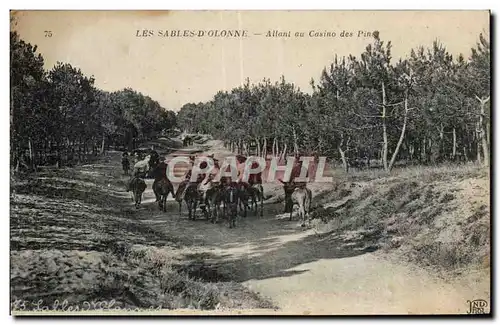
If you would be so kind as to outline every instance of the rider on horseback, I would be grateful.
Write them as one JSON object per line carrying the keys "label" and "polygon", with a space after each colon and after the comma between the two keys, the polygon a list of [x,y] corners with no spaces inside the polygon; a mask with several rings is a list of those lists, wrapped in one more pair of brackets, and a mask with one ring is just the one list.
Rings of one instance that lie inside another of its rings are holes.
{"label": "rider on horseback", "polygon": [[181,198],[183,198],[184,197],[189,186],[188,185],[193,182],[191,182],[192,170],[194,167],[195,158],[194,156],[190,156],[189,159],[189,163],[188,170],[185,176],[185,179],[179,184],[179,188],[182,189],[182,193]]}
{"label": "rider on horseback", "polygon": [[150,157],[150,159],[148,163],[151,170],[155,165],[156,167],[160,162],[160,158],[158,152],[154,150],[151,150]]}
{"label": "rider on horseback", "polygon": [[150,174],[154,179],[154,181],[152,187],[156,198],[156,202],[160,202],[160,195],[157,190],[157,183],[162,180],[167,178],[166,174],[167,164],[164,162],[160,162],[158,158],[156,164],[150,164]]}

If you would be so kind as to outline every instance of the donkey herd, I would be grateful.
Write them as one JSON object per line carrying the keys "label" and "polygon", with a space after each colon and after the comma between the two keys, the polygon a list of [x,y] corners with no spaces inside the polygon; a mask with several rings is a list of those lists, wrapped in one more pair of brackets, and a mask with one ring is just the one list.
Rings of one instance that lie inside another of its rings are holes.
{"label": "donkey herd", "polygon": [[[248,181],[244,182],[240,180],[234,181],[229,177],[223,176],[216,180],[213,173],[199,174],[196,180],[191,179],[192,170],[195,160],[195,156],[190,156],[190,164],[184,179],[174,191],[174,186],[167,176],[167,162],[161,161],[157,151],[150,150],[149,154],[143,159],[136,162],[134,166],[127,187],[127,192],[132,192],[136,209],[140,206],[143,194],[147,186],[144,179],[149,178],[155,179],[152,186],[160,210],[166,212],[167,206],[166,201],[168,196],[172,195],[179,207],[178,211],[181,216],[183,201],[187,207],[189,220],[195,220],[197,208],[201,210],[203,217],[213,223],[218,223],[221,218],[227,221],[229,228],[235,227],[238,214],[245,218],[248,211],[253,209],[254,213],[261,217],[263,216],[264,196],[264,191],[261,174],[250,175]],[[305,183],[295,183],[292,176],[289,182],[282,182],[285,196],[285,213],[290,213],[290,220],[292,220],[293,206],[298,205],[299,215],[302,221],[302,227],[306,227],[306,221],[310,221],[309,215],[311,207],[312,193]],[[129,175],[130,165],[128,154],[125,152],[122,157],[122,167],[125,175]],[[216,168],[220,170],[219,161],[210,156],[214,162]],[[238,159],[241,164],[246,158],[239,155]],[[205,168],[206,162],[202,162],[199,168]],[[136,154],[138,159],[142,158],[140,153]]]}

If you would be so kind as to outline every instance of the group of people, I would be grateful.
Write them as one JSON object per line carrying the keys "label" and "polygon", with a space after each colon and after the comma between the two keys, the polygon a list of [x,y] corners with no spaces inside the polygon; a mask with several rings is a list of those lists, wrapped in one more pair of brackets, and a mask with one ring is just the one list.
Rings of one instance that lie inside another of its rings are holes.
{"label": "group of people", "polygon": [[[174,197],[179,203],[179,213],[181,208],[182,203],[185,199],[188,189],[196,188],[196,190],[191,192],[196,194],[196,200],[199,200],[200,206],[204,208],[206,197],[202,192],[203,190],[201,185],[211,182],[216,183],[209,189],[223,195],[231,189],[237,189],[237,193],[241,194],[238,200],[244,200],[245,210],[249,198],[256,195],[261,199],[261,208],[263,199],[262,178],[262,172],[255,174],[250,174],[248,180],[244,181],[241,178],[243,171],[242,167],[246,161],[246,157],[240,156],[237,157],[238,165],[238,179],[234,180],[227,176],[222,176],[218,182],[214,182],[214,176],[220,169],[219,161],[212,155],[207,156],[214,162],[214,168],[210,174],[202,172],[197,175],[196,179],[191,179],[196,160],[196,157],[192,155],[189,158],[189,165],[184,179],[178,186],[176,193],[174,193],[172,184],[168,179],[166,173],[167,163],[160,161],[160,156],[155,150],[151,150],[149,156],[149,171],[148,176],[154,178],[153,190],[156,197],[156,201],[160,203],[160,208],[165,209],[166,198],[162,198],[171,192]],[[286,182],[282,181],[285,194],[285,213],[293,211],[293,204],[292,195],[297,188],[306,189],[306,182],[297,182],[295,178],[300,177],[302,166],[302,162],[299,155],[295,155],[295,160],[290,179]],[[132,190],[140,198],[136,199],[136,206],[146,187],[143,179],[147,176],[135,168],[127,187],[128,191]],[[125,152],[122,156],[122,166],[127,176],[130,168],[129,154]],[[199,167],[203,170],[207,167],[207,161],[202,161]],[[158,186],[159,182],[163,182],[163,185]],[[252,168],[257,168],[257,165],[253,165]],[[166,190],[161,190],[163,186]]]}
{"label": "group of people", "polygon": [[[155,183],[157,178],[161,178],[154,174],[158,174],[158,167],[160,163],[160,159],[159,154],[155,150],[151,149],[150,153],[145,159],[140,152],[135,152],[135,156],[136,160],[132,174],[126,187],[127,192],[132,191],[137,208],[139,206],[142,198],[142,194],[147,187],[144,179],[149,175],[155,177]],[[123,170],[125,175],[129,175],[130,167],[130,157],[128,152],[123,152],[121,161]],[[152,184],[156,194],[155,186],[156,184]],[[157,199],[158,201],[158,194]]]}

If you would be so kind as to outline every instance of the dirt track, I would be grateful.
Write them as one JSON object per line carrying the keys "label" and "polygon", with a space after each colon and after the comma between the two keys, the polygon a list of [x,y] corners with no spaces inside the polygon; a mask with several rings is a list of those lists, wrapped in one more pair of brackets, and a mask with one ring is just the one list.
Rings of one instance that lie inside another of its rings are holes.
{"label": "dirt track", "polygon": [[[266,297],[279,307],[279,313],[308,314],[403,314],[466,313],[468,309],[467,300],[489,299],[487,283],[464,282],[459,279],[452,284],[443,282],[427,272],[414,266],[404,264],[390,256],[380,253],[368,243],[346,234],[341,234],[333,239],[320,236],[312,229],[303,230],[297,221],[290,222],[282,212],[282,203],[274,203],[281,193],[280,185],[265,184],[266,196],[272,194],[266,205],[262,219],[250,212],[247,218],[238,218],[236,229],[230,229],[223,222],[214,225],[200,217],[195,221],[187,220],[187,208],[183,205],[183,215],[179,216],[177,203],[170,197],[166,213],[160,212],[151,189],[152,180],[147,180],[148,187],[144,195],[142,205],[138,210],[132,209],[133,201],[124,193],[117,200],[130,205],[131,217],[159,237],[178,240],[182,247],[174,250],[172,258],[184,264],[191,275],[213,282],[220,281],[237,281]],[[100,170],[94,171],[109,179],[119,178],[124,184],[128,178],[120,174],[120,152],[111,154],[111,160]],[[208,152],[221,156],[227,154],[218,142],[213,141]],[[116,209],[115,202],[102,197],[98,200],[109,209]],[[322,188],[315,188],[314,193],[328,189],[329,185],[321,184]],[[149,245],[148,237],[144,237],[141,245]],[[127,232],[122,235],[117,232],[116,236],[123,236],[122,240],[127,241]],[[82,246],[89,239],[82,237]]]}

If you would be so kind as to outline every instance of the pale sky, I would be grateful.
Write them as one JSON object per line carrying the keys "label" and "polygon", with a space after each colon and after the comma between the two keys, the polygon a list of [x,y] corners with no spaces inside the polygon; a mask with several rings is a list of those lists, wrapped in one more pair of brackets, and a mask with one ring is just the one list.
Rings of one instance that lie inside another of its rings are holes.
{"label": "pale sky", "polygon": [[[462,53],[468,58],[481,32],[489,37],[489,11],[483,11],[174,11],[142,11],[25,11],[16,13],[18,23],[16,28],[25,41],[38,45],[38,52],[43,55],[47,69],[51,69],[58,60],[82,69],[83,74],[95,76],[97,86],[102,89],[112,91],[130,87],[156,100],[165,108],[177,111],[184,103],[210,100],[219,90],[229,90],[243,83],[247,76],[253,83],[269,77],[273,83],[283,74],[287,81],[294,83],[307,93],[312,91],[309,83],[312,78],[318,80],[323,68],[331,63],[335,54],[341,57],[352,54],[358,58],[372,37],[358,37],[358,31],[379,31],[382,41],[392,41],[394,60],[408,55],[411,49],[423,45],[429,48],[436,39],[442,42],[454,56]],[[243,38],[185,37],[158,37],[158,31],[178,30],[246,30],[249,37]],[[291,38],[266,38],[265,34],[270,30],[291,31]],[[307,36],[312,30],[320,32],[326,31],[338,33],[336,37],[316,38]],[[155,37],[136,37],[137,30],[153,30]],[[353,37],[345,38],[339,36],[343,30],[353,32]],[[294,37],[295,32],[304,32],[305,37]],[[51,31],[53,37],[45,37],[44,31]]]}

